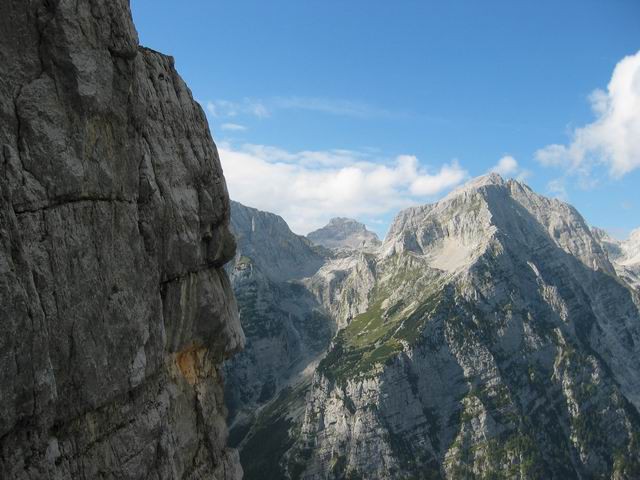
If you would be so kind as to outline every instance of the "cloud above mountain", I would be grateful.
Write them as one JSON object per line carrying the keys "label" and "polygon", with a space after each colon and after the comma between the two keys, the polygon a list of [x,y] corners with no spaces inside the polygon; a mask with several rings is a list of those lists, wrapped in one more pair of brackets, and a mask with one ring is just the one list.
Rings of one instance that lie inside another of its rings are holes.
{"label": "cloud above mountain", "polygon": [[330,217],[347,216],[354,217],[382,215],[416,203],[423,203],[464,181],[468,176],[467,171],[455,160],[434,168],[425,166],[413,155],[401,155],[389,160],[374,158],[370,153],[346,150],[310,151],[292,152],[276,147],[261,145],[244,145],[239,147],[223,143],[218,147],[231,198],[246,204],[282,215],[296,232],[304,233],[324,225]]}
{"label": "cloud above mountain", "polygon": [[222,130],[235,132],[244,131],[248,129],[243,125],[234,123],[233,123],[224,123],[220,126]]}
{"label": "cloud above mountain", "polygon": [[252,100],[254,99],[245,98],[240,101],[219,100],[209,101],[205,105],[208,113],[214,117],[221,118],[234,118],[240,116],[251,116],[259,118],[268,118],[271,114],[269,110],[262,101]]}
{"label": "cloud above mountain", "polygon": [[531,175],[530,171],[520,166],[520,165],[514,157],[510,155],[504,155],[488,172],[498,173],[504,177],[510,178],[508,177],[514,178],[520,181],[523,181]]}
{"label": "cloud above mountain", "polygon": [[509,155],[504,155],[498,162],[494,167],[492,167],[491,171],[499,174],[504,176],[508,176],[513,175],[517,173],[519,169],[519,165],[515,158]]}
{"label": "cloud above mountain", "polygon": [[633,55],[623,58],[616,66],[606,90],[595,90],[589,98],[596,119],[591,123],[573,130],[570,143],[566,145],[555,144],[544,147],[536,152],[536,158],[544,166],[564,168],[571,173],[587,176],[595,166],[605,166],[612,178],[619,178],[640,167],[640,51]]}
{"label": "cloud above mountain", "polygon": [[379,107],[366,102],[350,99],[300,96],[279,96],[258,99],[252,98],[244,98],[240,100],[232,100],[222,99],[210,100],[204,105],[207,111],[212,117],[221,118],[253,117],[262,119],[270,117],[274,112],[283,111],[305,111],[336,116],[350,117],[360,119],[404,118],[409,115],[405,112],[398,112]]}

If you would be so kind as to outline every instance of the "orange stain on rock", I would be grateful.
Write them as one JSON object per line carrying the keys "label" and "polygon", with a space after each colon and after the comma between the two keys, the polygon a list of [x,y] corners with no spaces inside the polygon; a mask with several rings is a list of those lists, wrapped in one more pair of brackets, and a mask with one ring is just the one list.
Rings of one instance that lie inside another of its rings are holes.
{"label": "orange stain on rock", "polygon": [[187,381],[191,385],[196,384],[203,366],[203,362],[206,351],[205,347],[192,346],[184,350],[175,354],[175,361],[180,373]]}

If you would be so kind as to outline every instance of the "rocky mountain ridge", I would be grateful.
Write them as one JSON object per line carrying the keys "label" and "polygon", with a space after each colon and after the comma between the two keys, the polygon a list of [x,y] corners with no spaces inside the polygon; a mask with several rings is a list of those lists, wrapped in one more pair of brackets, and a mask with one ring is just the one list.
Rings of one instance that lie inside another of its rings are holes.
{"label": "rocky mountain ridge", "polygon": [[[378,252],[359,251],[330,259],[303,284],[319,301],[337,329],[330,347],[308,382],[283,390],[259,412],[245,440],[248,478],[258,478],[256,472],[270,472],[266,478],[579,478],[634,478],[640,474],[639,444],[640,377],[635,366],[640,358],[640,301],[637,293],[617,275],[606,249],[575,209],[562,202],[537,195],[522,183],[492,175],[473,180],[436,204],[413,208],[399,213]],[[270,438],[278,438],[265,457],[258,448]]]}

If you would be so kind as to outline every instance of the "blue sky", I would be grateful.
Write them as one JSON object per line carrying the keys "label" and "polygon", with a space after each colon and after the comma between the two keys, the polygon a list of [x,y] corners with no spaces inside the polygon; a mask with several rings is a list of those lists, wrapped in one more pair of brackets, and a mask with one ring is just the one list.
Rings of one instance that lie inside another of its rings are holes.
{"label": "blue sky", "polygon": [[358,217],[383,236],[391,217],[404,206],[435,201],[460,182],[495,168],[503,158],[501,172],[525,181],[540,193],[560,197],[575,205],[591,225],[602,226],[621,238],[640,225],[640,4],[635,0],[497,1],[405,1],[393,2],[350,0],[299,1],[131,0],[131,4],[141,44],[174,56],[177,68],[205,110],[221,155],[232,199],[281,214],[298,233],[305,233],[337,215]]}

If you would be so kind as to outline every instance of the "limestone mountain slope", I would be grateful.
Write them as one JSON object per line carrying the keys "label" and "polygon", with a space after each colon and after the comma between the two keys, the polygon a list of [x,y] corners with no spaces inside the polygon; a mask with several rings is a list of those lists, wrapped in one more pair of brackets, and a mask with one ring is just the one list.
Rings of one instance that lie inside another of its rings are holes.
{"label": "limestone mountain slope", "polygon": [[227,403],[234,445],[241,444],[247,431],[255,421],[256,411],[277,397],[282,389],[298,382],[305,374],[305,369],[327,350],[332,333],[331,321],[314,295],[308,291],[302,278],[313,275],[327,259],[305,238],[292,233],[282,218],[276,215],[245,206],[237,202],[231,202],[231,228],[238,241],[235,259],[227,267],[238,302],[241,319],[247,340],[245,350],[226,363]]}
{"label": "limestone mountain slope", "polygon": [[380,242],[376,234],[368,230],[365,225],[353,219],[340,217],[331,219],[329,223],[325,226],[308,234],[307,238],[315,244],[323,246],[327,248],[336,248],[359,249],[369,247],[375,247],[379,246]]}
{"label": "limestone mountain slope", "polygon": [[[476,179],[434,204],[409,209],[398,214],[378,254],[357,262],[358,251],[338,268],[327,268],[335,259],[319,269],[334,271],[333,282],[315,280],[326,298],[316,293],[339,328],[308,386],[284,392],[259,413],[258,422],[280,440],[271,459],[258,459],[273,478],[637,478],[640,474],[640,370],[640,300],[637,293],[619,277],[599,239],[570,205],[538,195],[521,183],[491,175]],[[366,263],[366,275],[352,274]],[[354,280],[368,277],[364,285],[354,286]],[[302,407],[305,414],[291,415]]]}
{"label": "limestone mountain slope", "polygon": [[229,200],[219,160],[204,114],[175,70],[172,58],[139,46],[127,0],[57,1],[6,1],[0,2],[0,298],[0,479],[184,478],[240,478],[241,472],[236,451],[227,448],[220,362],[241,347],[244,340],[230,283],[222,265],[233,257],[235,245],[229,230]]}
{"label": "limestone mountain slope", "polygon": [[305,278],[314,274],[325,261],[324,255],[305,238],[295,234],[291,231],[286,223],[280,216],[245,206],[232,200],[231,205],[231,226],[238,245],[238,256],[244,256],[252,259],[264,274],[275,280],[280,281]]}

